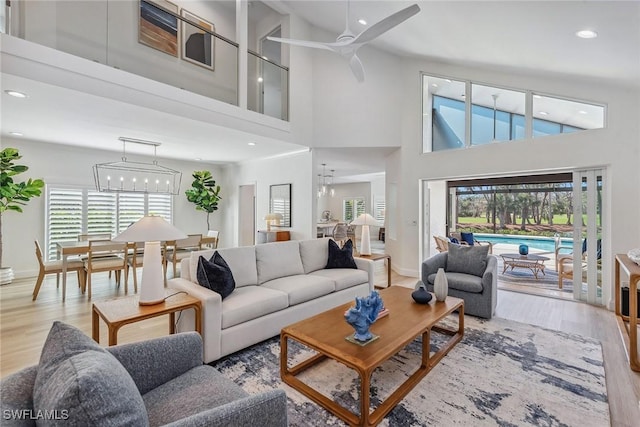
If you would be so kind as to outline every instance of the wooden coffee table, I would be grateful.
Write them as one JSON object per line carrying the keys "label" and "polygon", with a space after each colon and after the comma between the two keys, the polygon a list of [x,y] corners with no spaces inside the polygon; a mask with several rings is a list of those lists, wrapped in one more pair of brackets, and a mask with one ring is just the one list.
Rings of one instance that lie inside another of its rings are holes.
{"label": "wooden coffee table", "polygon": [[[370,328],[373,333],[379,335],[378,339],[364,346],[351,343],[344,338],[353,334],[354,330],[344,319],[344,312],[355,303],[351,302],[283,328],[281,334],[281,376],[284,382],[313,400],[350,425],[369,426],[378,424],[397,404],[463,337],[464,325],[464,303],[462,299],[447,297],[446,301],[422,305],[414,303],[411,297],[412,289],[397,286],[393,286],[380,291],[380,295],[389,311],[389,315],[375,322]],[[355,370],[360,377],[360,417],[295,377],[300,373],[327,358],[331,358]],[[422,355],[421,364],[415,372],[380,404],[373,412],[369,413],[370,401],[370,382],[373,371],[384,362],[389,359],[422,334]],[[316,350],[318,354],[294,366],[288,367],[288,339],[297,341],[310,348]],[[431,330],[450,335],[450,339],[436,352],[430,356]],[[457,330],[451,330],[435,325],[456,309],[459,310]]]}

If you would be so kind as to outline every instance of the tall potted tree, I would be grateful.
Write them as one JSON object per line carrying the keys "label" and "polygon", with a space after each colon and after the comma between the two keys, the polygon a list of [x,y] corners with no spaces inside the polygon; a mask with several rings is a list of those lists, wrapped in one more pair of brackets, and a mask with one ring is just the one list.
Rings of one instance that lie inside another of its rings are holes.
{"label": "tall potted tree", "polygon": [[18,165],[14,163],[22,157],[17,149],[13,148],[5,148],[0,153],[0,268],[0,285],[9,284],[14,276],[11,267],[4,267],[2,263],[3,248],[2,233],[2,217],[4,212],[9,210],[22,212],[22,206],[26,204],[31,198],[40,196],[45,182],[41,179],[32,180],[30,177],[27,181],[17,182],[14,181],[14,177],[19,174],[26,172],[29,168],[24,165]]}
{"label": "tall potted tree", "polygon": [[213,178],[211,172],[207,171],[195,171],[192,175],[194,179],[191,188],[185,191],[188,200],[196,205],[196,210],[206,211],[207,215],[207,230],[210,230],[209,215],[218,209],[218,203],[221,198],[219,194],[220,192],[220,187]]}

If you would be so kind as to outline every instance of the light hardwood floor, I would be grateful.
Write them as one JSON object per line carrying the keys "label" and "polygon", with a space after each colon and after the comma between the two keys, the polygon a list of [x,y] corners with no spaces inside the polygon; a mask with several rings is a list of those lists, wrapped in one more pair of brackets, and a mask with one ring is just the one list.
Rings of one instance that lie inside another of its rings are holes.
{"label": "light hardwood floor", "polygon": [[[612,427],[637,426],[640,419],[640,374],[630,370],[622,345],[614,314],[606,310],[576,302],[500,290],[498,294],[497,316],[503,318],[594,338],[602,342]],[[43,343],[54,320],[61,320],[74,325],[90,336],[91,332],[91,304],[76,286],[75,276],[69,274],[67,285],[67,298],[65,304],[61,303],[61,289],[56,289],[54,276],[46,278],[37,301],[31,302],[31,295],[36,279],[21,279],[0,288],[0,376],[4,377],[24,367],[37,363]],[[119,334],[119,344],[168,334],[168,316],[143,321],[123,327]],[[124,295],[123,285],[118,290],[113,280],[104,273],[99,275],[94,283],[93,301]],[[417,279],[392,273],[392,280],[394,284],[413,288]],[[386,284],[386,271],[383,264],[376,268],[376,283]],[[100,341],[104,346],[107,341],[106,328],[102,324]]]}

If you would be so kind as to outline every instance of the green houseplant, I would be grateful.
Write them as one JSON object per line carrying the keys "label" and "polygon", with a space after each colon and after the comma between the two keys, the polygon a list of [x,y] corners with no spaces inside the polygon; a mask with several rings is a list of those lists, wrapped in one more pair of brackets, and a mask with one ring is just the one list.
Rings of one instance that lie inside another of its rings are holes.
{"label": "green houseplant", "polygon": [[191,188],[185,191],[188,201],[196,204],[196,210],[206,211],[207,215],[207,230],[210,230],[209,215],[218,209],[218,203],[221,198],[219,194],[220,192],[220,187],[213,178],[211,172],[207,171],[195,171],[192,175],[194,179]]}
{"label": "green houseplant", "polygon": [[[26,181],[18,182],[13,181],[15,176],[27,171],[28,167],[24,165],[18,165],[14,163],[22,157],[17,149],[13,148],[5,148],[0,153],[0,266],[2,266],[3,245],[2,238],[2,217],[4,212],[9,210],[22,212],[22,206],[26,204],[31,198],[40,196],[45,182],[41,179],[34,180],[30,178]],[[10,283],[13,276],[10,267],[2,267],[0,274],[0,284]]]}

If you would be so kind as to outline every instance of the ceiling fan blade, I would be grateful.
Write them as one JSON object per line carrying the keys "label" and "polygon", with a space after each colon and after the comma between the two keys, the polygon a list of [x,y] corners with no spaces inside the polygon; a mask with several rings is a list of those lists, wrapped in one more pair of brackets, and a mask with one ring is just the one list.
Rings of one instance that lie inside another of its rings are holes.
{"label": "ceiling fan blade", "polygon": [[334,50],[326,43],[311,41],[290,39],[280,38],[268,36],[267,39],[271,41],[306,47],[316,48],[330,50]]}
{"label": "ceiling fan blade", "polygon": [[364,82],[365,76],[364,68],[363,65],[360,60],[356,54],[354,54],[350,59],[349,64],[352,71],[357,80],[361,83]]}
{"label": "ceiling fan blade", "polygon": [[363,44],[372,40],[408,19],[420,11],[420,7],[416,4],[414,4],[389,16],[361,32],[352,42],[352,44]]}

